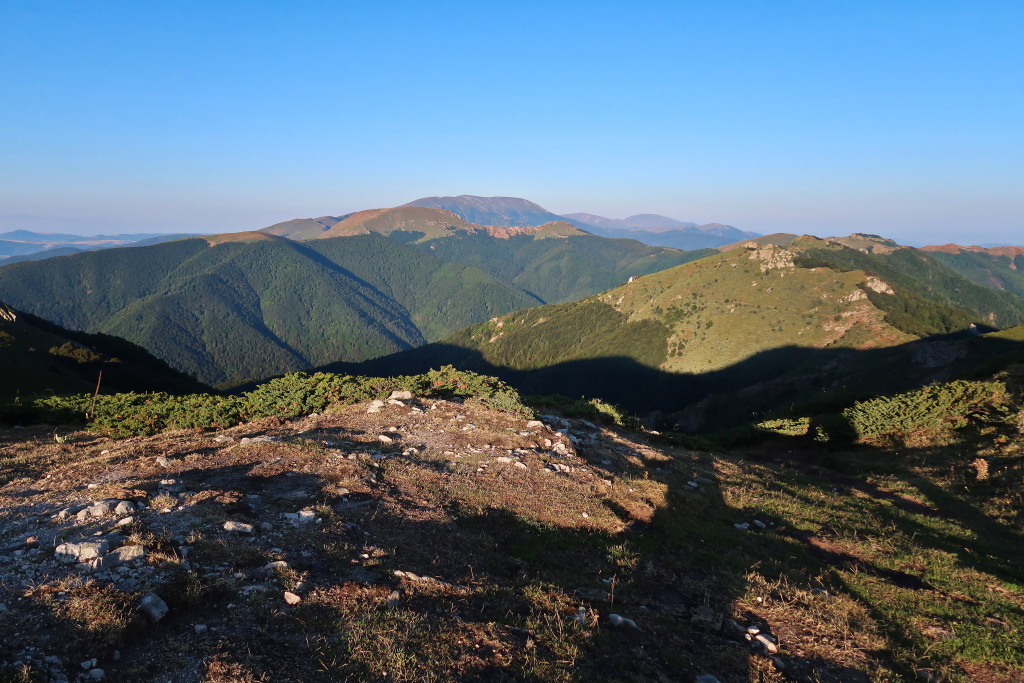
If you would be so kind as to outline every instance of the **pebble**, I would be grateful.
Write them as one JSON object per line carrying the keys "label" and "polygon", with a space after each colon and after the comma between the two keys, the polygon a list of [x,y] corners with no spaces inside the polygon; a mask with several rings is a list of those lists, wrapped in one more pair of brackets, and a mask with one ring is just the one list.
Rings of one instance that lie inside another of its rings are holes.
{"label": "pebble", "polygon": [[391,444],[395,442],[393,438],[383,434],[378,436],[378,441],[384,444]]}
{"label": "pebble", "polygon": [[290,605],[295,605],[301,603],[301,597],[289,591],[285,591],[283,595],[286,603]]}
{"label": "pebble", "polygon": [[155,460],[156,464],[161,467],[166,469],[171,466],[171,460],[164,456],[158,456]]}
{"label": "pebble", "polygon": [[254,530],[254,526],[251,524],[229,520],[224,523],[223,528],[225,531],[251,534]]}

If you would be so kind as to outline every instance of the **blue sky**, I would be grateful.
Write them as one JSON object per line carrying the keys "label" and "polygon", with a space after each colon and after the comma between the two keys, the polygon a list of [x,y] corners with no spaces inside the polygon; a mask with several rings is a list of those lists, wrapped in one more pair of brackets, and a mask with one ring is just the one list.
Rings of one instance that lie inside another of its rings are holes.
{"label": "blue sky", "polygon": [[558,213],[582,211],[616,217],[642,212],[701,222],[719,221],[757,232],[790,231],[822,235],[875,232],[913,243],[1024,241],[1024,2],[901,2],[439,3],[251,2],[82,3],[0,0],[0,227],[76,231],[225,231],[258,228],[280,220],[395,205],[429,194],[468,194],[524,196]]}

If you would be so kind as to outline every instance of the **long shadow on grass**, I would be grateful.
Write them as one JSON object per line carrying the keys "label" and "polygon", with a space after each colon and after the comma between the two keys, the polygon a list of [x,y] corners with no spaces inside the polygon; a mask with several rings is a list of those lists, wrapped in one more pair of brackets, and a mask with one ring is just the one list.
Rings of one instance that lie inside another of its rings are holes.
{"label": "long shadow on grass", "polygon": [[[998,632],[999,623],[1007,629],[1024,622],[1024,609],[1019,598],[1002,587],[1024,586],[1024,534],[984,514],[970,497],[997,493],[993,482],[952,481],[949,486],[964,489],[964,494],[940,486],[919,471],[968,471],[973,454],[970,437],[961,447],[877,449],[863,446],[840,454],[823,448],[814,455],[806,437],[790,438],[778,437],[774,441],[778,453],[805,450],[803,461],[785,463],[802,471],[810,481],[791,480],[777,486],[781,492],[807,510],[817,508],[816,500],[849,490],[861,494],[850,502],[870,519],[871,528],[898,533],[921,554],[908,556],[906,549],[893,551],[899,564],[880,567],[860,553],[875,554],[870,529],[859,529],[854,512],[838,530],[827,525],[819,532],[793,528],[787,534],[802,543],[810,555],[838,571],[835,576],[846,592],[868,607],[892,642],[914,649],[926,657],[929,650],[945,653],[933,661],[948,666],[953,659],[1001,660],[1009,665],[1022,666],[1018,650],[1006,646]],[[923,500],[895,494],[865,480],[878,475],[890,475],[913,486],[922,494]],[[960,578],[947,572],[944,563],[931,555],[934,550],[939,558],[950,557],[951,571],[967,571]],[[955,638],[939,649],[927,640]],[[987,628],[986,645],[975,642]],[[863,537],[861,543],[851,540],[851,533]],[[756,460],[767,460],[766,453],[758,453]]]}
{"label": "long shadow on grass", "polygon": [[[357,364],[337,363],[321,368],[327,371],[376,376],[420,373],[445,365],[499,377],[526,394],[559,394],[571,397],[600,398],[646,418],[649,423],[689,432],[713,431],[737,425],[795,403],[850,403],[855,398],[897,392],[979,370],[995,371],[1002,364],[1024,361],[1024,343],[991,337],[955,335],[945,340],[918,341],[889,348],[865,350],[787,346],[760,352],[727,368],[700,374],[671,373],[642,364],[626,356],[570,360],[528,370],[496,364],[480,351],[441,342]],[[931,366],[927,352],[935,341],[957,350],[941,368]]]}

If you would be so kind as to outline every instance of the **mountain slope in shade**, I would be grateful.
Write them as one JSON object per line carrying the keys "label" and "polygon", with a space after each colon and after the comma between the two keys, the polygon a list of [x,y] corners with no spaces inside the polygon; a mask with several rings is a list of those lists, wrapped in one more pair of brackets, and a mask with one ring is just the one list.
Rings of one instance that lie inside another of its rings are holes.
{"label": "mountain slope in shade", "polygon": [[138,346],[116,337],[71,331],[0,303],[0,404],[8,404],[15,401],[26,402],[33,396],[93,392],[102,371],[101,392],[164,391],[172,393],[188,393],[206,390],[205,386],[187,376],[176,371]]}
{"label": "mountain slope in shade", "polygon": [[989,288],[1024,296],[1024,247],[1012,246],[986,248],[975,246],[960,246],[954,244],[924,246],[920,250],[929,253],[932,257],[973,282]]}
{"label": "mountain slope in shade", "polygon": [[547,223],[564,221],[563,217],[553,214],[542,207],[525,199],[510,197],[483,197],[467,195],[452,197],[427,197],[418,199],[403,205],[403,207],[426,207],[447,210],[457,215],[467,222],[482,225],[491,225],[507,227],[522,226],[535,226]]}

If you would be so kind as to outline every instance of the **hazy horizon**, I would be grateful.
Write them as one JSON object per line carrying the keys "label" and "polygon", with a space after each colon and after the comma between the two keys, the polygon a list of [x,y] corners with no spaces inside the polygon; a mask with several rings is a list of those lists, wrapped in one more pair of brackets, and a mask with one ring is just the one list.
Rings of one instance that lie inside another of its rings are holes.
{"label": "hazy horizon", "polygon": [[0,115],[0,232],[18,229],[68,233],[225,232],[255,229],[284,220],[402,204],[422,196],[459,194],[521,196],[557,214],[584,212],[615,218],[648,212],[697,223],[717,222],[764,234],[780,231],[826,235],[873,232],[907,243],[1015,243],[1024,232],[1024,93],[1023,4],[995,3],[969,7],[955,2],[760,5],[523,3],[505,7],[460,3],[351,6],[322,2],[255,6],[239,3],[24,5],[7,1],[0,30],[0,79],[6,93]]}

